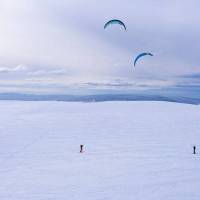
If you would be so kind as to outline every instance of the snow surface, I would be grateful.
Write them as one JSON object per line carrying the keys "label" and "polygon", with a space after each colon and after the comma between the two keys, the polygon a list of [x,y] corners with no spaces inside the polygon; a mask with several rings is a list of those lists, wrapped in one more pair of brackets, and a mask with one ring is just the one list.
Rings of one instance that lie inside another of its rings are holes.
{"label": "snow surface", "polygon": [[[0,200],[101,200],[200,200],[200,154],[192,155],[192,149],[195,144],[200,153],[200,106],[162,102],[115,102],[93,103],[45,102],[1,101],[0,106]],[[84,144],[84,153],[80,154],[79,149],[80,144]]]}

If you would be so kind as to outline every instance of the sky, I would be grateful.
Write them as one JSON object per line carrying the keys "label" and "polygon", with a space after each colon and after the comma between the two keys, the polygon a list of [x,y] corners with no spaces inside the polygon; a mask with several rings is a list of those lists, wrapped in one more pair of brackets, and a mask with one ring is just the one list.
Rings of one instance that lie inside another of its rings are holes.
{"label": "sky", "polygon": [[[64,93],[70,88],[88,88],[93,87],[97,88],[130,89],[157,88],[185,85],[189,86],[200,85],[200,59],[199,55],[200,49],[199,41],[200,33],[200,15],[199,11],[200,3],[198,0],[170,0],[166,1],[154,0],[103,0],[99,1],[83,0],[0,0],[0,92],[27,92],[38,93],[42,92],[51,93]],[[111,26],[104,30],[104,24],[111,19],[120,19],[127,25],[127,31],[124,31],[122,27],[115,25]],[[148,57],[141,59],[136,67],[133,66],[134,59],[140,52],[150,52],[154,54],[154,57]]]}

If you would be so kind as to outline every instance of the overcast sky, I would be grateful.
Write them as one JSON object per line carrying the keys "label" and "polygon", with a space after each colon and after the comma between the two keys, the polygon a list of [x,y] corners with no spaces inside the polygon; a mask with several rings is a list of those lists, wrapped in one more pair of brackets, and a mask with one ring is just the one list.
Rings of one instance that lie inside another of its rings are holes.
{"label": "overcast sky", "polygon": [[[199,40],[200,36],[200,0],[170,0],[166,1],[156,0],[123,0],[125,1],[104,0],[99,1],[89,0],[0,0],[0,92],[11,91],[31,91],[36,92],[42,89],[51,92],[60,91],[59,86],[63,91],[66,86],[84,84],[89,86],[93,83],[111,86],[123,85],[134,86],[156,86],[160,87],[181,84],[198,84],[200,69],[200,44]],[[103,26],[109,20],[114,18],[120,19],[127,25],[127,33],[122,27],[115,25],[111,26],[104,30]],[[151,52],[156,56],[143,58],[134,69],[133,63],[135,56],[141,52]]]}

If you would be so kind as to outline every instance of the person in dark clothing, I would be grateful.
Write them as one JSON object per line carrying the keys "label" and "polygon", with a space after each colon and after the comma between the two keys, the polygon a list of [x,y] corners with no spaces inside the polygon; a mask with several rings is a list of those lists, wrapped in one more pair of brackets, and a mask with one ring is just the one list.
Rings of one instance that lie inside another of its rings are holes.
{"label": "person in dark clothing", "polygon": [[80,153],[83,153],[83,145],[80,145]]}
{"label": "person in dark clothing", "polygon": [[196,146],[193,146],[193,154],[196,154]]}

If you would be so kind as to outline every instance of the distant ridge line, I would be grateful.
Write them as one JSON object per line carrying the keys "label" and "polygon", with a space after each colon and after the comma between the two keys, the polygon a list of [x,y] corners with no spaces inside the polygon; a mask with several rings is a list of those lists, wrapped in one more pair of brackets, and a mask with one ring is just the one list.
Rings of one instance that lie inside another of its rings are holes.
{"label": "distant ridge line", "polygon": [[200,99],[196,98],[181,97],[171,96],[153,95],[147,94],[149,95],[133,94],[105,94],[85,95],[65,95],[57,94],[59,95],[51,94],[31,94],[11,93],[0,93],[0,100],[10,100],[31,101],[55,101],[76,102],[94,102],[115,101],[160,101],[173,102],[191,104],[197,105],[200,104]]}

